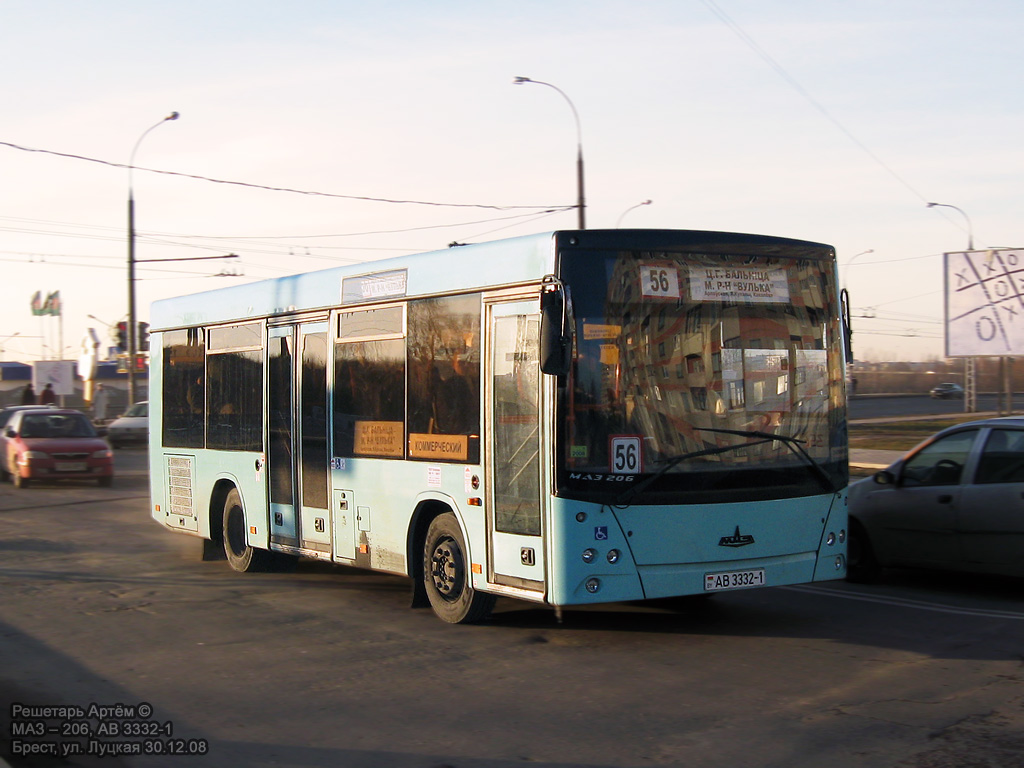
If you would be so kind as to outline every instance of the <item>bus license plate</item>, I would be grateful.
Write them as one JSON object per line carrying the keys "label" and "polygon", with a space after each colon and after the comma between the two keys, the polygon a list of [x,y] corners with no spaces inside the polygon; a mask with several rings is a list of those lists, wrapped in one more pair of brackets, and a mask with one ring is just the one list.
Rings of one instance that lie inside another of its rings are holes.
{"label": "bus license plate", "polygon": [[705,573],[704,591],[714,591],[766,586],[766,581],[764,568],[738,571],[714,573]]}
{"label": "bus license plate", "polygon": [[86,462],[57,462],[55,468],[57,472],[81,472],[86,471],[87,467]]}

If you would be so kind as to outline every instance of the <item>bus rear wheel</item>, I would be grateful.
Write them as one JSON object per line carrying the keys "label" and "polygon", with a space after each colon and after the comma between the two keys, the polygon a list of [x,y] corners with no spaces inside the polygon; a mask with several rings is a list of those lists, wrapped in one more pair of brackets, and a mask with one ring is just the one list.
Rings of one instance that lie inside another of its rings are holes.
{"label": "bus rear wheel", "polygon": [[271,559],[271,552],[252,547],[248,544],[244,509],[237,489],[232,489],[225,499],[223,511],[223,546],[229,564],[233,570],[240,572],[251,572],[268,570]]}
{"label": "bus rear wheel", "polygon": [[480,622],[487,618],[495,602],[495,596],[476,591],[472,586],[465,555],[466,549],[463,536],[454,513],[448,512],[438,516],[430,523],[425,540],[423,558],[423,575],[425,590],[432,608],[437,616],[446,622],[456,624]]}

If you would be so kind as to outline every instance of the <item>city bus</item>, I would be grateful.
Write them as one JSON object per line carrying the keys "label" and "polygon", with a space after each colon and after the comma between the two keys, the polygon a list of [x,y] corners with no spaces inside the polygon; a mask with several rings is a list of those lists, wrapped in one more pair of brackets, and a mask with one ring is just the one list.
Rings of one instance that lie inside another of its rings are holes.
{"label": "city bus", "polygon": [[845,384],[846,338],[834,250],[828,245],[769,236],[682,230],[578,230],[539,234],[288,276],[155,302],[151,311],[150,442],[152,517],[169,530],[203,538],[207,559],[214,550],[239,572],[279,569],[301,557],[411,577],[413,606],[429,606],[445,622],[466,623],[485,620],[499,595],[552,607],[560,620],[565,607],[715,593],[843,578],[846,567],[848,458]]}

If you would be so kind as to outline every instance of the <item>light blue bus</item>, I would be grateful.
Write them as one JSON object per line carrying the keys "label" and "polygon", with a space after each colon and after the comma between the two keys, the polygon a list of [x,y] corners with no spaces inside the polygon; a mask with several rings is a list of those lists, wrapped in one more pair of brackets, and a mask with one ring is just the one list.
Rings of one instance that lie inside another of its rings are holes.
{"label": "light blue bus", "polygon": [[456,624],[484,620],[499,595],[562,608],[842,578],[846,567],[848,456],[844,366],[847,334],[841,311],[834,250],[826,245],[767,236],[672,230],[588,230],[552,232],[280,278],[156,302],[152,307],[150,392],[152,516],[170,530],[205,538],[207,553],[221,547],[236,571],[269,570],[303,557],[412,577],[414,605],[430,605],[441,619]]}

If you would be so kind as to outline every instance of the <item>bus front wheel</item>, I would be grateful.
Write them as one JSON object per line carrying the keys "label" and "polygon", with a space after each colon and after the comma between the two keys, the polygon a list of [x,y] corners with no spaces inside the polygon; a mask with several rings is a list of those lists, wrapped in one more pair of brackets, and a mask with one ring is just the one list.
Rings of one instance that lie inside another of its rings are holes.
{"label": "bus front wheel", "polygon": [[270,560],[270,552],[252,547],[247,542],[247,537],[245,515],[238,489],[232,489],[225,499],[223,511],[223,546],[229,564],[233,570],[240,572],[267,571]]}
{"label": "bus front wheel", "polygon": [[423,559],[423,576],[426,593],[435,614],[444,621],[455,624],[481,622],[488,616],[495,602],[495,596],[476,591],[471,584],[470,574],[465,554],[467,549],[455,514],[448,512],[438,516],[430,523],[425,540]]}

